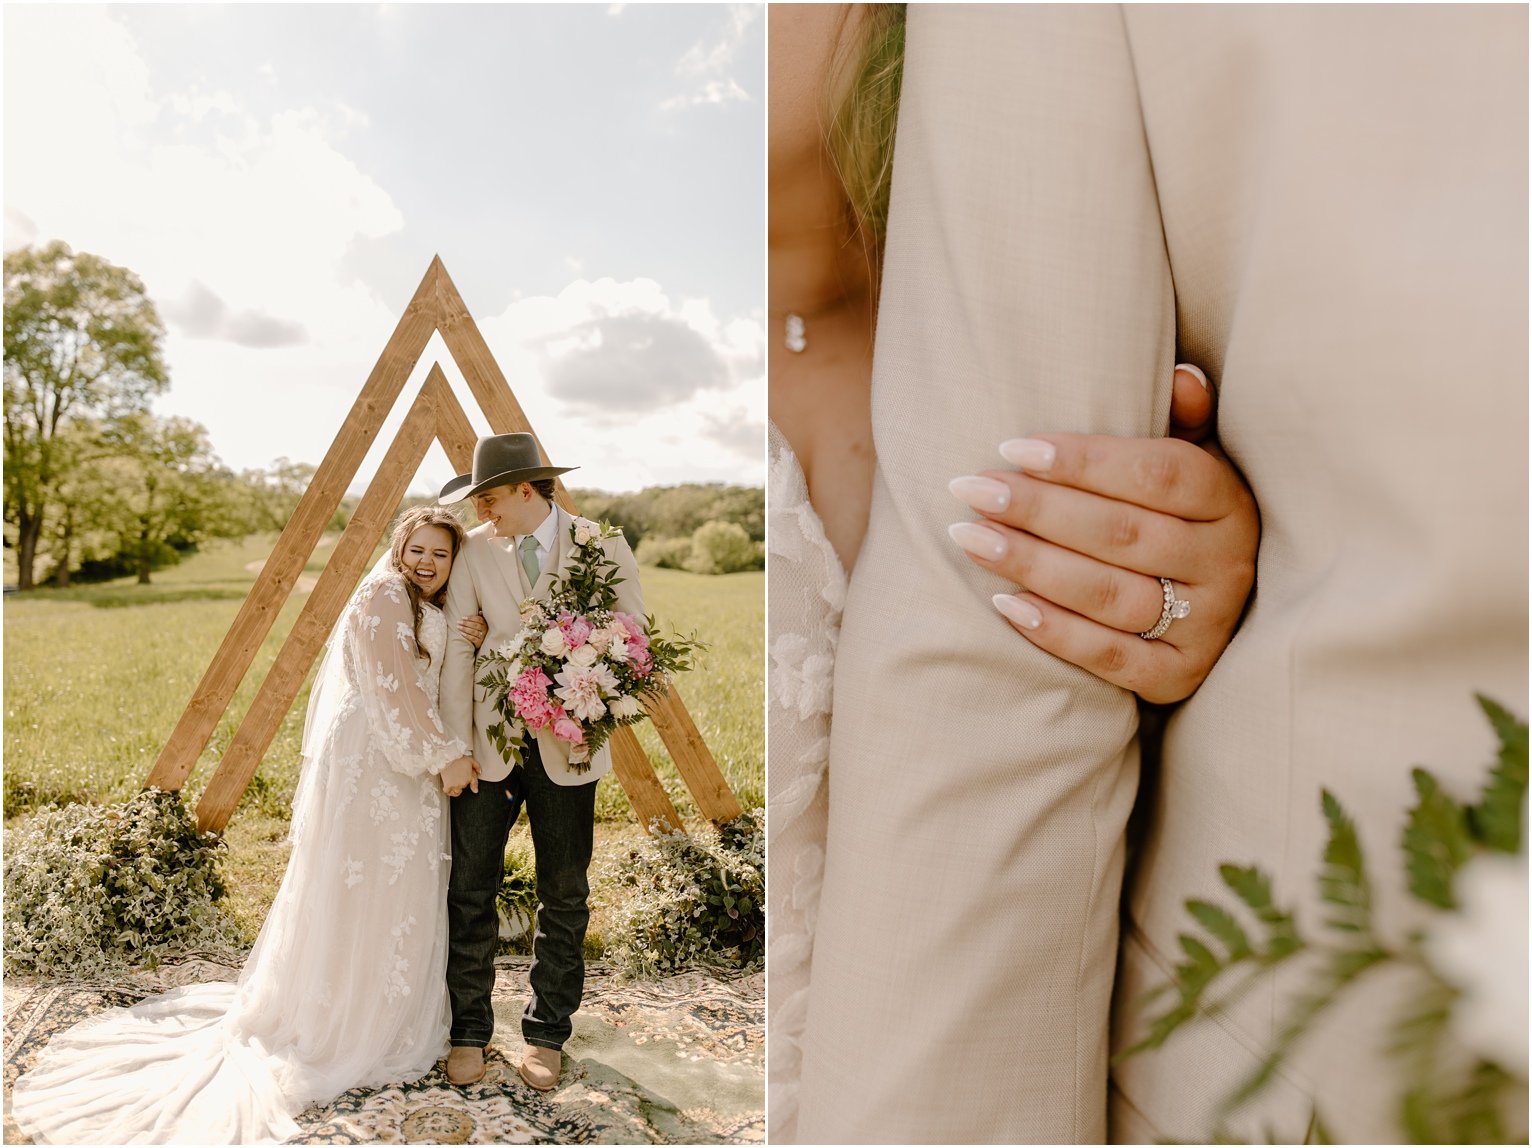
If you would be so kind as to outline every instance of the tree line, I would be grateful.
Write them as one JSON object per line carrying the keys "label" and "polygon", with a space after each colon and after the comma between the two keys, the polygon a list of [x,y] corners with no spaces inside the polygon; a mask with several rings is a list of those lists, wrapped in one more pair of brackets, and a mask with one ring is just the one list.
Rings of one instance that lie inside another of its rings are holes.
{"label": "tree line", "polygon": [[258,531],[281,529],[301,495],[314,468],[280,458],[269,468],[233,472],[217,458],[204,427],[186,418],[157,416],[150,408],[151,399],[169,389],[169,373],[163,357],[164,326],[140,279],[129,270],[58,241],[7,253],[4,258],[4,543],[16,552],[19,589],[34,588],[40,576],[65,587],[71,580],[136,575],[140,582],[208,539],[241,537]]}
{"label": "tree line", "polygon": [[[4,258],[4,541],[16,556],[19,588],[136,575],[140,583],[208,540],[281,530],[296,507],[316,468],[280,458],[266,468],[233,472],[219,460],[202,425],[186,418],[157,416],[149,404],[170,386],[163,354],[164,326],[139,277],[124,267],[56,241],[7,253]],[[758,487],[690,484],[625,493],[572,491],[583,514],[620,524],[641,561],[713,574],[760,568],[764,563],[764,491]],[[343,503],[330,528],[344,528],[350,507]]]}

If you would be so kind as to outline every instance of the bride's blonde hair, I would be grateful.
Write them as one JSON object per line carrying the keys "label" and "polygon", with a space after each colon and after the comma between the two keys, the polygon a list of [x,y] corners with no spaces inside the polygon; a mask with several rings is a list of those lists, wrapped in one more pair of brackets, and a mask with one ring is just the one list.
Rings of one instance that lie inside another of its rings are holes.
{"label": "bride's blonde hair", "polygon": [[404,571],[403,552],[409,540],[417,530],[427,526],[440,527],[449,533],[452,557],[455,561],[466,539],[466,532],[461,522],[451,511],[438,506],[424,505],[409,509],[401,515],[393,531],[390,547],[391,568],[402,576],[411,606],[417,656],[430,660],[430,655],[421,642],[419,633],[422,615],[421,603],[424,599],[439,607],[444,600],[446,591],[446,583],[428,599],[424,598],[419,587]]}
{"label": "bride's blonde hair", "polygon": [[[825,139],[848,200],[847,222],[849,237],[861,237],[873,260],[880,262],[887,224],[894,153],[895,131],[900,99],[905,42],[906,4],[870,4],[849,6],[841,24],[825,98],[835,105],[827,110]],[[853,12],[858,22],[852,35],[847,35]]]}

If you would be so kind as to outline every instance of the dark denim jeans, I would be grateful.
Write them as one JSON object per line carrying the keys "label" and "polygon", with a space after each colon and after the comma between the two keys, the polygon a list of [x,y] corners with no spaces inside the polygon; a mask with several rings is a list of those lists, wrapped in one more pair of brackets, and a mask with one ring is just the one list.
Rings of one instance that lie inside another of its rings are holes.
{"label": "dark denim jeans", "polygon": [[491,1002],[498,923],[495,898],[502,881],[506,839],[522,808],[526,808],[533,841],[539,902],[530,971],[531,997],[521,1021],[526,1043],[559,1050],[572,1032],[571,1018],[581,1002],[584,974],[583,943],[589,919],[587,872],[592,854],[596,783],[562,787],[549,780],[533,743],[523,763],[500,782],[480,782],[478,794],[466,789],[450,801],[453,858],[448,889],[448,945],[447,982],[452,1011],[451,1044],[485,1047],[494,1033],[494,1017]]}

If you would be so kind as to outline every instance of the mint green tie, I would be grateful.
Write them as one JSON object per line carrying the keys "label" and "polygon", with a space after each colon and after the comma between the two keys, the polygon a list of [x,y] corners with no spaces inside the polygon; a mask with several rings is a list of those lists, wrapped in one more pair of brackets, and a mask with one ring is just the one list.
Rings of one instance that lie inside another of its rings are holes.
{"label": "mint green tie", "polygon": [[523,538],[519,545],[519,553],[522,566],[526,573],[529,584],[535,586],[540,572],[537,556],[538,542],[535,536],[528,535]]}

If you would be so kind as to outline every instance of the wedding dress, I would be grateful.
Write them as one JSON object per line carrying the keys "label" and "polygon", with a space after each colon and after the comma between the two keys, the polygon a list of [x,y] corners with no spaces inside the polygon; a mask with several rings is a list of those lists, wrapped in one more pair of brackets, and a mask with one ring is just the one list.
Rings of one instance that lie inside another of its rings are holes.
{"label": "wedding dress", "polygon": [[770,607],[769,737],[772,748],[768,798],[768,966],[770,970],[768,1077],[771,1098],[769,1140],[786,1143],[795,1138],[801,1056],[800,1041],[806,1019],[815,920],[823,874],[828,807],[827,774],[834,656],[848,579],[811,503],[802,471],[784,436],[773,424],[769,429]]}
{"label": "wedding dress", "polygon": [[13,1113],[21,1129],[37,1141],[87,1143],[249,1143],[285,1140],[299,1132],[293,1115],[353,1087],[410,1081],[428,1072],[446,1049],[450,1017],[445,984],[448,841],[446,803],[435,774],[468,750],[445,731],[435,708],[448,627],[439,609],[423,606],[420,636],[430,660],[417,659],[410,606],[401,575],[387,570],[370,575],[354,595],[334,635],[311,696],[304,746],[305,766],[294,801],[291,857],[280,889],[237,984],[196,984],[93,1017],[53,1040],[13,1089]]}

